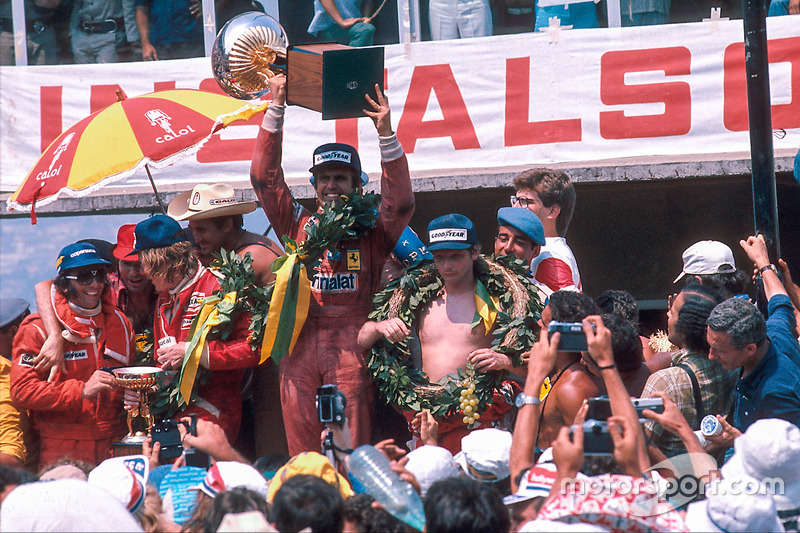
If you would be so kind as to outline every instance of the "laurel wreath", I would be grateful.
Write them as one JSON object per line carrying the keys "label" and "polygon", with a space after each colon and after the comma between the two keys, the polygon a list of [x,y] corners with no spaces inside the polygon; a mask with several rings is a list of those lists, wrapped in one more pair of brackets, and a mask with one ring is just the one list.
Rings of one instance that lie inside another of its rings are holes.
{"label": "laurel wreath", "polygon": [[[473,385],[478,402],[476,411],[481,414],[491,403],[494,391],[501,386],[505,373],[496,371],[478,372],[471,364],[433,384],[425,373],[413,367],[408,339],[395,343],[383,338],[372,347],[367,364],[368,370],[384,399],[404,410],[417,412],[428,409],[435,418],[440,418],[459,412],[462,392]],[[499,306],[492,344],[494,350],[510,357],[513,365],[518,367],[522,362],[522,353],[530,349],[538,337],[538,322],[543,306],[538,290],[527,277],[527,266],[520,260],[509,257],[494,258],[482,256],[475,263],[475,277],[483,283],[490,295],[498,298]],[[391,283],[374,297],[375,310],[367,318],[377,321],[398,317],[413,331],[421,313],[443,289],[443,281],[434,264],[426,261]]]}
{"label": "laurel wreath", "polygon": [[[236,305],[230,306],[221,302],[218,306],[220,323],[211,329],[208,338],[226,339],[232,331],[235,320],[243,311],[250,314],[248,341],[252,350],[259,352],[263,339],[274,283],[261,288],[252,267],[253,260],[249,251],[243,255],[222,248],[218,254],[214,253],[211,267],[221,275],[220,289],[213,294],[221,298],[234,290],[237,295]],[[336,252],[336,245],[341,239],[350,240],[357,239],[374,226],[378,218],[379,196],[373,193],[361,194],[355,193],[351,196],[343,195],[341,202],[327,204],[321,213],[314,214],[316,221],[305,228],[307,239],[299,244],[284,234],[282,240],[286,249],[296,249],[299,259],[306,267],[306,271],[310,274],[318,264],[326,251]],[[168,383],[162,382],[152,397],[152,414],[169,419],[187,406],[179,390],[180,385],[175,378]],[[200,365],[198,369],[189,404],[196,400],[198,387],[208,382],[211,372]],[[270,267],[275,273],[286,260],[285,255],[275,260]]]}

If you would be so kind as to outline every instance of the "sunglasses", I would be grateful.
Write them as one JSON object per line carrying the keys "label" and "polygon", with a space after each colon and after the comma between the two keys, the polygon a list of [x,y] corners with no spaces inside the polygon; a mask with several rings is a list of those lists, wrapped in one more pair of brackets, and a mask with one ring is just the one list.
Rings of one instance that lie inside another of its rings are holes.
{"label": "sunglasses", "polygon": [[512,206],[516,207],[517,206],[527,209],[529,206],[534,204],[534,200],[528,198],[524,198],[515,196],[510,196],[510,201]]}
{"label": "sunglasses", "polygon": [[87,285],[91,284],[94,279],[98,279],[100,281],[105,281],[106,273],[103,269],[94,269],[80,272],[76,275],[65,275],[64,277],[70,280],[74,280],[80,285]]}

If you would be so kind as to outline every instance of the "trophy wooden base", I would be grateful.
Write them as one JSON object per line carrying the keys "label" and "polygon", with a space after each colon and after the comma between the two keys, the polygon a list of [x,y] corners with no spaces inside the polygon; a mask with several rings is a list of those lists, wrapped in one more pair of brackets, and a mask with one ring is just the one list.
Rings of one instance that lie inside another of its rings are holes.
{"label": "trophy wooden base", "polygon": [[132,455],[138,455],[143,453],[142,448],[142,443],[128,442],[121,441],[112,443],[112,457],[116,457]]}
{"label": "trophy wooden base", "polygon": [[297,105],[320,112],[324,120],[367,116],[362,112],[366,105],[364,95],[368,94],[376,101],[375,84],[379,85],[383,91],[384,79],[384,56],[382,47],[356,48],[336,43],[303,44],[289,47],[287,54],[287,100],[290,105]]}

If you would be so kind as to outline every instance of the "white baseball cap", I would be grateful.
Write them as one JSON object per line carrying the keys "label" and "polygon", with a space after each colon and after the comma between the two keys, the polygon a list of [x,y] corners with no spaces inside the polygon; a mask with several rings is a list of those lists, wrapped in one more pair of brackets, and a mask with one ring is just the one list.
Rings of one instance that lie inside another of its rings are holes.
{"label": "white baseball cap", "polygon": [[685,250],[682,255],[683,263],[683,270],[675,279],[672,283],[677,283],[686,275],[701,275],[731,273],[736,271],[735,263],[732,250],[722,242],[710,240],[706,240],[697,242]]}
{"label": "white baseball cap", "polygon": [[467,476],[477,481],[489,483],[502,480],[510,475],[509,466],[509,459],[512,437],[510,432],[494,428],[474,430],[463,437],[461,443],[462,449],[455,457],[456,462]]}

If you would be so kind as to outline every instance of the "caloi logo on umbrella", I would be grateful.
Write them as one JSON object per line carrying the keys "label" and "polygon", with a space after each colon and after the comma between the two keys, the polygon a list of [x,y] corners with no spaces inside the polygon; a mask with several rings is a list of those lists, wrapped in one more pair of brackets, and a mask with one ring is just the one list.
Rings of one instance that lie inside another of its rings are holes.
{"label": "caloi logo on umbrella", "polygon": [[187,125],[176,133],[173,129],[171,123],[172,118],[166,113],[160,109],[153,109],[146,112],[145,116],[152,126],[157,126],[162,128],[167,133],[163,136],[156,137],[155,141],[160,144],[169,141],[173,140],[181,136],[196,132],[190,125]]}
{"label": "caloi logo on umbrella", "polygon": [[60,164],[56,169],[54,166],[63,153],[67,150],[72,140],[75,136],[74,131],[65,137],[53,153],[53,158],[47,171],[41,172],[36,175],[36,181],[43,181],[51,177],[59,175],[62,167]]}

